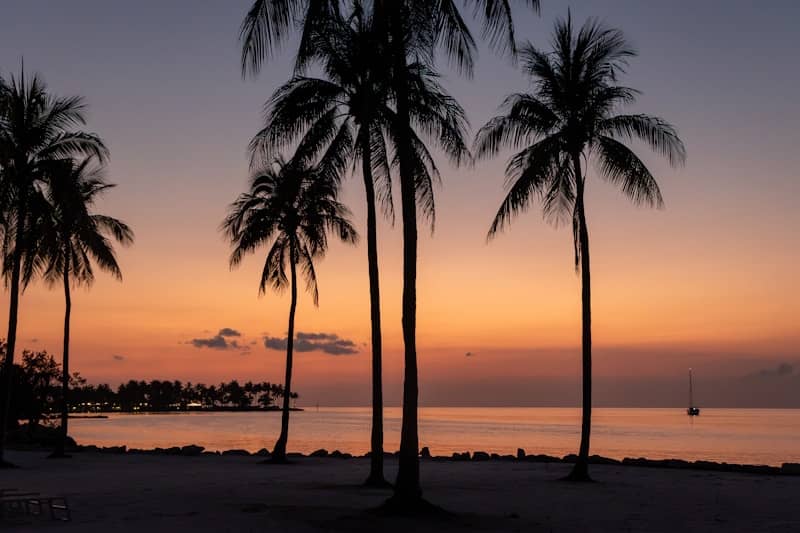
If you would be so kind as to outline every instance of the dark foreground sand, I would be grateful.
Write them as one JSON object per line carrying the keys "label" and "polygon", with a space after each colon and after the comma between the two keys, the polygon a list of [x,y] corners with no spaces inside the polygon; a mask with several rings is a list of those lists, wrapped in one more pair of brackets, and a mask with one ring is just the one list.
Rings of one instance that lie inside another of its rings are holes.
{"label": "dark foreground sand", "polygon": [[[0,525],[3,531],[119,532],[128,531],[271,531],[411,532],[456,531],[583,532],[800,532],[800,477],[725,473],[612,466],[593,466],[597,484],[573,484],[556,480],[568,471],[568,465],[496,461],[482,462],[422,462],[424,496],[453,513],[450,517],[418,519],[374,516],[365,511],[382,503],[389,492],[358,487],[368,471],[367,459],[298,459],[294,465],[257,465],[258,457],[186,456],[81,453],[68,460],[47,460],[42,453],[10,452],[8,457],[23,468],[15,470],[0,470],[0,488],[11,487],[67,497],[74,517],[70,524],[37,519],[17,526]],[[395,474],[396,461],[387,459],[388,475]]]}

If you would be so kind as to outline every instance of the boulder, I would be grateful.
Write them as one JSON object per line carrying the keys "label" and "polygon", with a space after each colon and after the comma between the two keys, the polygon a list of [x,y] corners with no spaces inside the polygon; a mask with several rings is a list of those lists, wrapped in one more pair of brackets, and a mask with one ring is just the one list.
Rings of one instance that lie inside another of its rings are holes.
{"label": "boulder", "polygon": [[457,461],[469,461],[471,457],[470,456],[470,452],[465,452],[461,453],[455,452],[453,453],[451,459]]}
{"label": "boulder", "polygon": [[525,455],[525,461],[529,462],[544,463],[548,463],[559,462],[563,461],[560,458],[552,456],[541,454],[537,454],[533,455]]}
{"label": "boulder", "polygon": [[312,457],[326,457],[330,454],[329,453],[326,449],[318,449],[310,454],[309,456]]}
{"label": "boulder", "polygon": [[490,455],[487,453],[483,451],[475,451],[472,455],[472,460],[475,461],[487,461],[490,459]]}
{"label": "boulder", "polygon": [[423,447],[420,451],[420,457],[425,458],[431,458],[431,454],[429,448],[426,446],[427,447]]}
{"label": "boulder", "polygon": [[592,464],[613,465],[617,465],[621,464],[621,461],[611,458],[604,457],[599,455],[591,455],[588,461]]}
{"label": "boulder", "polygon": [[800,475],[800,463],[783,463],[781,469],[781,473],[791,475]]}
{"label": "boulder", "polygon": [[116,446],[104,447],[99,450],[103,453],[112,453],[116,454],[121,453],[126,453],[127,449],[127,447],[123,445],[124,446]]}
{"label": "boulder", "polygon": [[195,456],[199,455],[204,451],[204,447],[192,444],[193,445],[187,445],[180,448],[180,455],[187,456]]}
{"label": "boulder", "polygon": [[270,455],[269,451],[266,448],[262,448],[258,450],[254,455],[262,457],[266,457],[270,456]]}
{"label": "boulder", "polygon": [[248,451],[241,449],[234,449],[230,450],[227,450],[222,452],[223,457],[224,456],[248,456],[252,455]]}
{"label": "boulder", "polygon": [[526,459],[526,453],[524,449],[518,447],[516,457],[518,460],[522,460]]}

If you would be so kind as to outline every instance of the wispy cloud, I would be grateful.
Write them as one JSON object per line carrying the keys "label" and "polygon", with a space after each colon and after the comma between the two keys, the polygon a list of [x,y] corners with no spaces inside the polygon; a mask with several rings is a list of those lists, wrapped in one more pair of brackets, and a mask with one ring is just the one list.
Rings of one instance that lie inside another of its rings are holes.
{"label": "wispy cloud", "polygon": [[206,348],[220,350],[240,350],[243,348],[236,339],[231,339],[231,337],[240,337],[243,335],[238,330],[226,327],[219,330],[217,335],[205,338],[195,338],[187,342],[197,348]]}

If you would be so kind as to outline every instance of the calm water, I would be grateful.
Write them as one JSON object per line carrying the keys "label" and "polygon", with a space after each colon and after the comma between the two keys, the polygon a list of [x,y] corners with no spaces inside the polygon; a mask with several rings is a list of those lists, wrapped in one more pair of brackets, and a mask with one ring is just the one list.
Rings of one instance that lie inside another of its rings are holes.
{"label": "calm water", "polygon": [[[800,410],[704,409],[700,417],[688,417],[683,409],[598,409],[594,411],[592,453],[615,458],[633,457],[699,459],[756,464],[779,465],[784,462],[800,462]],[[422,408],[420,412],[420,446],[428,446],[434,455],[448,455],[455,451],[478,450],[512,455],[520,446],[530,453],[561,455],[577,452],[579,440],[580,410],[571,408]],[[279,431],[280,412],[250,413],[112,414],[109,419],[75,419],[70,422],[70,432],[80,444],[121,445],[138,448],[164,447],[196,444],[211,450],[272,448]],[[322,408],[291,413],[289,450],[307,453],[319,448],[362,454],[369,450],[370,408]],[[387,408],[385,414],[385,450],[392,451],[399,448],[400,408]]]}

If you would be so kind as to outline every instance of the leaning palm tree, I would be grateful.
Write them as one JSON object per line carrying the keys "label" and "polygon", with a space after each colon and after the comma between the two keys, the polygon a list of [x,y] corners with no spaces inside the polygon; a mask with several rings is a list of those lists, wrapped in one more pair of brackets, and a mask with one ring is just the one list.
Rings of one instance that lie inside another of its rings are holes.
{"label": "leaning palm tree", "polygon": [[[370,16],[356,3],[357,8],[349,18],[335,17],[321,25],[311,36],[315,61],[321,64],[325,79],[298,75],[277,90],[267,105],[266,125],[251,142],[251,152],[255,162],[271,159],[275,152],[292,144],[300,137],[302,150],[311,154],[344,153],[351,159],[354,169],[360,167],[366,195],[367,215],[367,249],[369,280],[372,351],[372,423],[370,472],[365,484],[373,486],[386,486],[383,469],[383,419],[380,297],[377,240],[377,201],[381,202],[384,214],[393,220],[390,168],[398,163],[390,158],[392,130],[396,121],[390,75],[381,54],[382,43],[373,30]],[[441,87],[435,74],[424,64],[409,65],[413,106],[411,110],[414,123],[413,154],[418,172],[418,204],[432,224],[435,217],[433,182],[439,179],[438,171],[425,141],[436,143],[453,160],[459,162],[469,156],[466,144],[466,120],[464,110]]]}
{"label": "leaning palm tree", "polygon": [[587,480],[591,421],[592,360],[591,355],[591,299],[589,242],[584,197],[587,174],[582,162],[594,162],[598,176],[619,187],[634,203],[658,207],[664,204],[656,179],[645,165],[624,142],[635,140],[643,142],[675,166],[685,161],[685,149],[674,128],[663,119],[643,114],[618,114],[621,108],[634,102],[639,91],[618,84],[618,76],[626,71],[628,59],[637,54],[626,42],[621,31],[605,28],[591,19],[575,34],[570,16],[556,22],[552,52],[544,52],[529,44],[521,51],[524,72],[534,80],[533,94],[511,94],[501,106],[505,113],[490,120],[477,134],[475,148],[476,157],[493,156],[504,146],[520,150],[510,160],[506,169],[508,192],[489,230],[489,239],[501,231],[514,215],[527,209],[535,198],[540,199],[546,218],[556,222],[568,216],[572,223],[575,267],[582,275],[582,426],[579,456],[568,479]]}
{"label": "leaning palm tree", "polygon": [[[105,181],[103,166],[95,163],[94,158],[87,158],[82,161],[65,160],[55,164],[47,176],[47,212],[41,217],[36,232],[32,254],[38,256],[45,267],[43,273],[45,280],[52,286],[62,283],[65,299],[63,343],[61,415],[60,439],[51,457],[67,457],[65,450],[68,428],[69,398],[69,364],[71,301],[71,285],[91,286],[95,278],[92,263],[121,281],[122,276],[113,247],[112,240],[126,246],[133,243],[133,232],[126,224],[115,218],[93,212],[94,204],[100,196],[115,185]],[[26,275],[30,275],[31,270],[27,269]]]}
{"label": "leaning palm tree", "polygon": [[[8,81],[0,79],[0,199],[3,229],[3,270],[10,293],[7,349],[4,361],[5,382],[2,395],[2,416],[0,420],[0,465],[7,464],[3,461],[5,437],[12,398],[9,381],[15,352],[21,278],[31,241],[32,209],[48,171],[56,161],[70,157],[93,156],[102,162],[107,158],[108,151],[97,135],[73,130],[85,124],[85,105],[81,97],[58,97],[51,94],[41,79],[35,75],[27,82],[23,68],[18,78],[12,76]],[[37,265],[32,260],[31,269]]]}
{"label": "leaning palm tree", "polygon": [[272,462],[285,462],[288,433],[296,307],[297,303],[297,268],[301,270],[314,303],[318,306],[319,296],[314,261],[323,257],[328,247],[328,231],[346,243],[355,243],[357,239],[356,231],[348,220],[349,210],[337,200],[337,184],[320,173],[320,169],[299,157],[286,161],[278,158],[271,165],[256,173],[247,192],[240,195],[230,207],[230,212],[220,227],[234,247],[230,259],[231,268],[239,265],[245,256],[264,246],[269,247],[259,285],[260,295],[270,288],[280,292],[288,287],[291,293],[288,327],[285,381],[283,389],[283,403],[280,435],[275,445],[271,458]]}
{"label": "leaning palm tree", "polygon": [[[390,506],[408,510],[422,502],[419,477],[418,408],[418,380],[416,346],[416,305],[418,165],[414,161],[410,84],[407,66],[412,63],[433,64],[437,48],[443,50],[448,59],[466,74],[471,75],[476,44],[455,0],[374,0],[372,4],[374,29],[386,44],[384,60],[392,71],[391,85],[395,95],[397,117],[393,133],[400,180],[401,206],[403,234],[403,269],[402,324],[404,343],[404,368],[403,409],[399,466],[395,492]],[[241,28],[243,74],[258,72],[265,61],[288,36],[296,25],[300,27],[301,35],[296,66],[301,70],[313,53],[311,37],[324,20],[350,6],[351,2],[339,0],[255,0],[247,14]],[[483,34],[494,47],[515,54],[516,50],[511,6],[509,0],[466,0],[482,23]],[[539,0],[521,0],[523,4],[538,10]]]}

